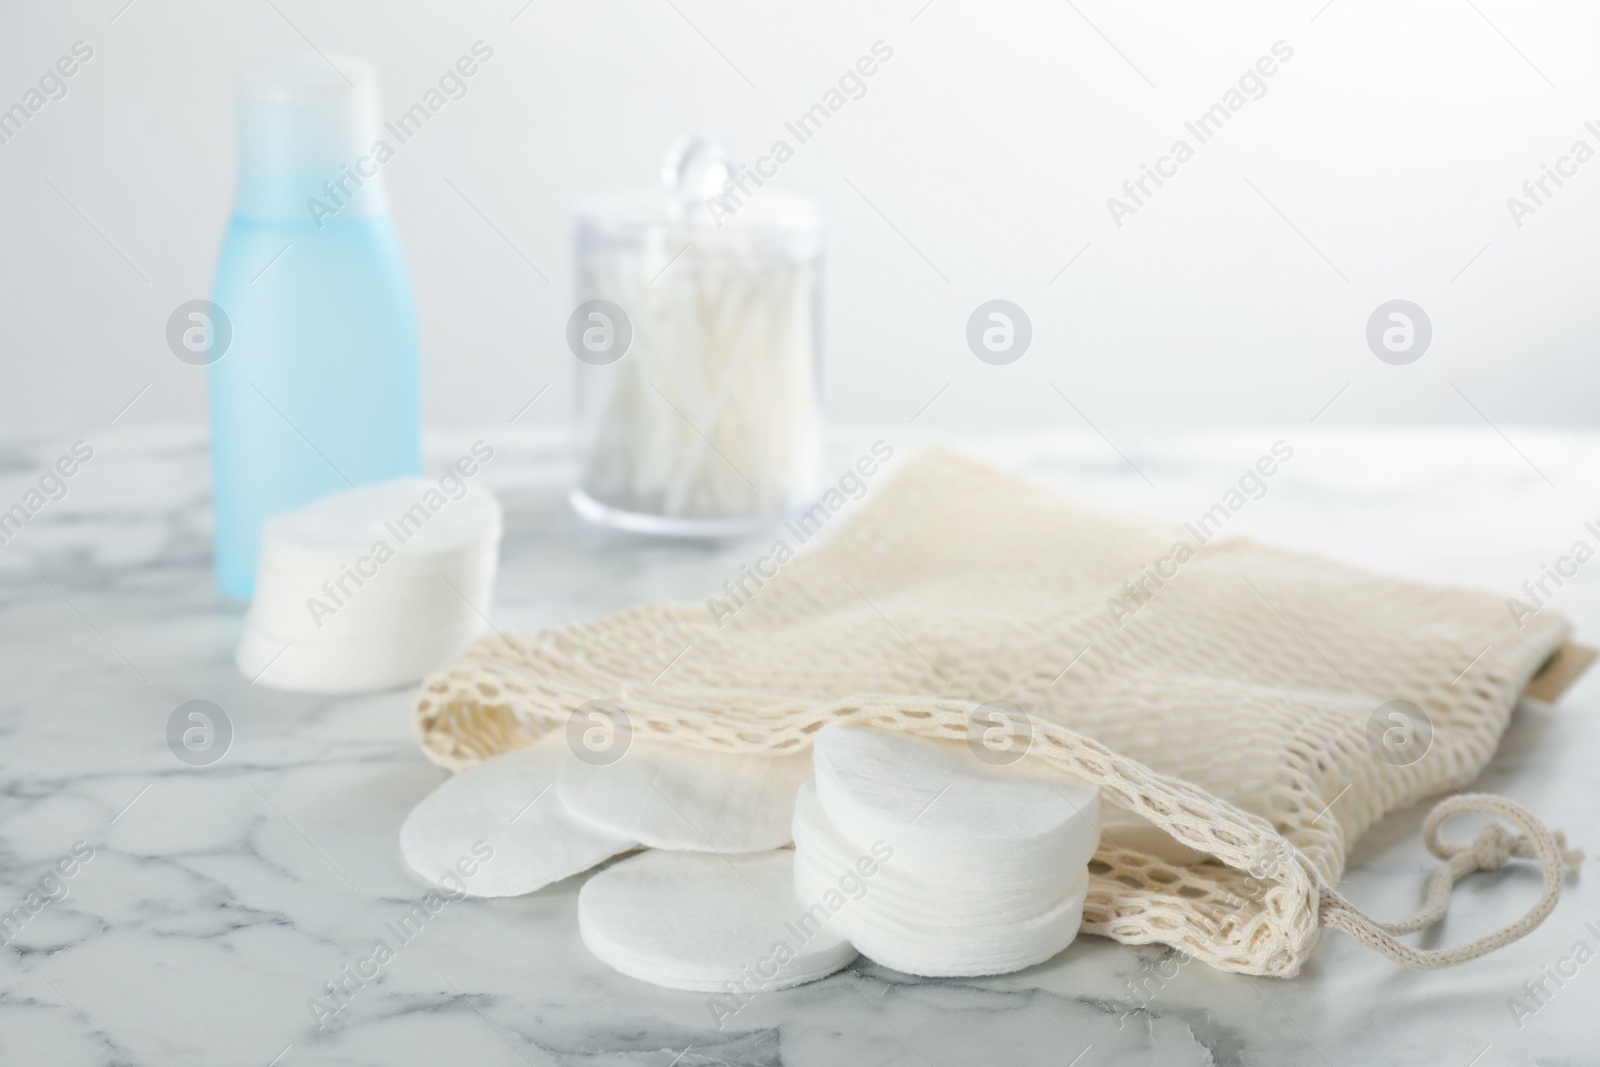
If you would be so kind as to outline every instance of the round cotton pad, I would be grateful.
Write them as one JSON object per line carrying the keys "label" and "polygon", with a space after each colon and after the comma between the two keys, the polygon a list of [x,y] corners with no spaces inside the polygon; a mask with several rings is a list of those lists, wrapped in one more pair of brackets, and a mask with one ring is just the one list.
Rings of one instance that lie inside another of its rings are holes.
{"label": "round cotton pad", "polygon": [[426,567],[432,560],[463,551],[481,550],[498,543],[503,523],[502,507],[492,493],[477,485],[464,485],[460,492],[446,496],[435,481],[419,478],[402,478],[368,485],[323,497],[306,506],[269,518],[263,526],[263,547],[287,562],[321,563],[328,557],[341,558],[370,551],[375,543],[385,543],[401,568]]}
{"label": "round cotton pad", "polygon": [[[915,865],[904,852],[897,852],[885,841],[856,838],[830,820],[817,801],[814,782],[808,781],[798,790],[793,827],[797,873],[802,896],[812,900],[816,884],[836,881],[856,870],[865,857],[880,860],[871,879],[867,909],[875,913],[912,918],[918,925],[976,927],[1028,920],[1058,904],[1065,894],[1079,887],[1086,879],[1087,869],[1081,862],[1037,884],[1023,884],[991,878],[964,886],[951,881],[950,870],[931,865]],[[807,869],[814,881],[802,883],[801,868]]]}
{"label": "round cotton pad", "polygon": [[[493,897],[525,894],[588,869],[608,858],[636,847],[634,842],[578,820],[561,806],[554,785],[562,764],[572,758],[563,733],[555,731],[528,747],[487,760],[444,781],[412,810],[400,829],[400,847],[407,866],[426,880],[440,885],[449,871],[465,882],[468,895]],[[462,858],[481,861],[472,877],[463,877]]]}
{"label": "round cotton pad", "polygon": [[972,976],[1008,973],[1046,961],[1073,942],[1080,927],[1088,880],[1085,865],[1042,890],[1017,893],[997,880],[987,891],[961,890],[950,886],[935,869],[918,878],[903,867],[901,853],[890,851],[881,840],[865,850],[830,821],[818,802],[811,782],[799,790],[795,819],[795,890],[800,899],[820,899],[860,868],[856,864],[870,852],[882,861],[868,883],[859,897],[833,915],[832,926],[866,956],[882,964],[910,974],[929,977]]}
{"label": "round cotton pad", "polygon": [[620,758],[608,764],[589,764],[575,758],[563,767],[558,784],[563,804],[584,819],[653,848],[692,851],[753,852],[776,848],[789,843],[795,793],[800,783],[811,775],[811,762],[806,754],[769,757],[720,753],[636,738]]}
{"label": "round cotton pad", "polygon": [[730,982],[741,995],[790,987],[827,976],[847,965],[858,953],[813,910],[808,912],[794,891],[794,853],[788,849],[725,857],[699,853],[653,851],[625,860],[590,878],[579,893],[578,918],[581,939],[597,958],[630,977],[675,989],[716,993],[728,992]]}
{"label": "round cotton pad", "polygon": [[1141,817],[1112,806],[1106,806],[1101,812],[1101,831],[1103,839],[1110,845],[1118,849],[1147,854],[1178,866],[1190,866],[1204,862],[1209,858],[1208,854],[1178,841],[1168,833]]}
{"label": "round cotton pad", "polygon": [[264,525],[254,593],[235,661],[241,672],[255,684],[294,691],[340,693],[380,689],[417,681],[461,652],[488,623],[503,524],[501,506],[490,491],[449,474],[437,482],[416,478],[399,479],[338,492],[269,519]]}
{"label": "round cotton pad", "polygon": [[981,860],[993,870],[1028,870],[1059,863],[1086,864],[1098,844],[1099,791],[1084,782],[1022,763],[997,767],[978,759],[965,744],[828,724],[814,740],[814,763],[819,801],[835,822],[860,834],[885,837],[896,849]]}
{"label": "round cotton pad", "polygon": [[387,689],[416,682],[432,664],[442,663],[470,644],[482,626],[475,618],[454,626],[379,635],[382,640],[288,640],[247,627],[236,652],[235,663],[243,676],[266,686],[297,692],[339,694]]}
{"label": "round cotton pad", "polygon": [[[483,624],[470,605],[490,604],[497,562],[493,548],[472,558],[462,558],[452,573],[410,577],[387,569],[380,569],[359,588],[347,582],[348,597],[338,604],[320,586],[330,576],[339,577],[338,565],[330,564],[319,571],[290,574],[279,571],[258,570],[257,583],[267,593],[251,604],[250,621],[252,628],[273,637],[306,642],[345,639],[372,639],[427,628],[433,619],[469,617]],[[314,613],[307,605],[322,605]]]}
{"label": "round cotton pad", "polygon": [[[1044,913],[1026,922],[985,926],[938,926],[925,929],[889,919],[871,908],[849,908],[836,917],[834,925],[865,956],[885,966],[920,977],[970,977],[1011,973],[1050,960],[1073,943],[1081,925],[1087,882]],[[805,894],[829,884],[801,871],[797,877],[797,892]]]}

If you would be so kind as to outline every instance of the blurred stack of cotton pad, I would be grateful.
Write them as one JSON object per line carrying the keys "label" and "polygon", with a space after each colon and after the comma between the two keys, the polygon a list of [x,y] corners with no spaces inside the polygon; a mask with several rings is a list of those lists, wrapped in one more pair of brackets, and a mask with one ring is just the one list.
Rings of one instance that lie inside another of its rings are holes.
{"label": "blurred stack of cotton pad", "polygon": [[399,479],[335,494],[266,521],[256,587],[235,662],[245,676],[266,686],[303,692],[338,693],[378,689],[415,682],[459,653],[486,625],[502,530],[502,507],[489,491],[449,474],[441,480]]}
{"label": "blurred stack of cotton pad", "polygon": [[[814,779],[801,789],[794,813],[795,887],[801,902],[824,900],[854,873],[866,890],[833,913],[830,924],[865,955],[886,966],[921,976],[970,976],[1012,972],[1050,959],[1074,940],[1081,921],[1089,862],[1099,842],[1099,792],[1082,782],[1022,765],[991,767],[963,744],[829,725],[814,739]],[[874,874],[863,881],[864,861],[870,862]]]}

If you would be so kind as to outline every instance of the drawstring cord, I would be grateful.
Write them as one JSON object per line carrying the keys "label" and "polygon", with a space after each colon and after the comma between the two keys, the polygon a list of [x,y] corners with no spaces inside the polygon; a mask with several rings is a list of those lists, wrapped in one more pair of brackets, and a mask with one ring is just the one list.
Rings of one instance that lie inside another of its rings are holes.
{"label": "drawstring cord", "polygon": [[[1322,925],[1340,930],[1407,967],[1422,970],[1450,966],[1482,956],[1527,934],[1549,915],[1558,900],[1565,869],[1579,865],[1583,852],[1568,848],[1564,833],[1547,829],[1529,810],[1506,798],[1490,794],[1460,794],[1435,805],[1424,825],[1424,838],[1429,850],[1446,862],[1430,876],[1424,906],[1408,919],[1387,923],[1370,917],[1329,886],[1320,886],[1319,914]],[[1421,950],[1399,941],[1395,935],[1411,933],[1434,925],[1444,917],[1454,885],[1472,872],[1498,869],[1514,855],[1538,861],[1543,877],[1543,890],[1537,903],[1522,918],[1499,930],[1459,946],[1438,950]],[[1497,824],[1485,827],[1469,845],[1453,845],[1440,840],[1442,823],[1468,810],[1507,821],[1522,831],[1514,836]]]}

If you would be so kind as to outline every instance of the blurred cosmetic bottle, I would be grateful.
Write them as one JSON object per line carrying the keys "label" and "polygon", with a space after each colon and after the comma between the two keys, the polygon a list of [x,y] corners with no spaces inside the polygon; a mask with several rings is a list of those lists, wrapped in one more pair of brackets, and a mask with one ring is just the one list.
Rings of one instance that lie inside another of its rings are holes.
{"label": "blurred cosmetic bottle", "polygon": [[242,79],[237,98],[237,182],[233,212],[217,263],[212,298],[232,333],[209,372],[216,576],[223,591],[246,597],[253,591],[263,521],[269,517],[345,488],[420,473],[419,355],[415,315],[403,258],[387,213],[380,170],[392,151],[379,137],[375,70],[360,59],[312,54],[284,57]]}

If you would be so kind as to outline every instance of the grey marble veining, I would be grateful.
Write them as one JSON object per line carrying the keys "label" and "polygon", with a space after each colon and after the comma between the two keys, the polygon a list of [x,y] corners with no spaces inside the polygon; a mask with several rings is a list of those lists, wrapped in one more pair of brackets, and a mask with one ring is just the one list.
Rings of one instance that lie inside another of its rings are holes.
{"label": "grey marble veining", "polygon": [[[963,981],[914,979],[865,962],[813,986],[759,996],[719,1032],[703,996],[658,989],[615,975],[585,953],[574,926],[575,880],[522,899],[450,903],[320,1030],[307,1003],[386,935],[386,923],[427,892],[399,864],[394,834],[403,816],[443,775],[415,750],[406,690],[331,700],[252,688],[231,666],[244,608],[213,591],[208,568],[207,463],[202,438],[186,430],[107,430],[67,490],[0,549],[0,909],[43,887],[53,896],[0,951],[0,1064],[493,1064],[628,1065],[1051,1064],[1593,1064],[1600,962],[1573,963],[1578,941],[1600,951],[1600,896],[1590,861],[1542,928],[1496,955],[1450,971],[1412,974],[1335,933],[1293,982],[1222,975],[1173,954],[1085,937],[1051,963],[1011,976]],[[1093,433],[971,440],[970,448],[1108,506],[1185,518],[1209,506],[1274,439],[1291,441],[1296,456],[1228,531],[1335,553],[1383,569],[1515,592],[1600,517],[1600,435],[1478,432],[1298,429],[1128,435],[1119,454]],[[609,611],[650,597],[705,598],[766,544],[763,538],[717,547],[648,543],[586,529],[564,507],[571,460],[555,431],[490,430],[434,438],[429,451],[439,461],[484,435],[498,450],[484,477],[506,503],[508,532],[492,617],[498,627],[537,627]],[[1600,691],[1591,677],[1556,708],[1525,702],[1479,786],[1520,799],[1592,851],[1600,846]],[[1423,808],[1394,815],[1356,848],[1344,892],[1386,918],[1411,912],[1433,863],[1418,839]],[[1520,866],[1463,883],[1446,922],[1422,943],[1453,944],[1509,921],[1537,897],[1537,874]],[[224,707],[236,733],[228,756],[211,767],[187,767],[166,748],[167,716],[191,698]],[[0,510],[21,497],[72,438],[0,444]],[[1600,560],[1561,587],[1553,603],[1592,641],[1600,631]],[[832,456],[840,468],[878,435],[904,455],[924,437],[891,431],[837,435]],[[1541,979],[1547,989],[1534,1012],[1514,1017],[1509,1001]],[[1576,969],[1554,985],[1544,969]]]}

